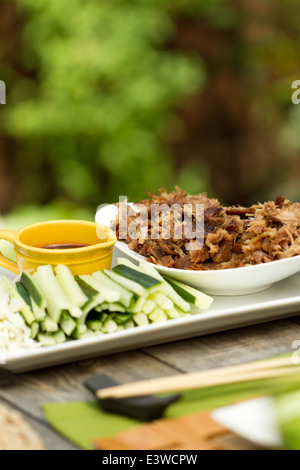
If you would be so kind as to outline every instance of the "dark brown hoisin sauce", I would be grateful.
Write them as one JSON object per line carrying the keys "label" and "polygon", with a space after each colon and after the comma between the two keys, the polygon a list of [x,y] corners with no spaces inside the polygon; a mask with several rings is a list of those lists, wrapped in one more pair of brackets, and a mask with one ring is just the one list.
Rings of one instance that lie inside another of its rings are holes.
{"label": "dark brown hoisin sauce", "polygon": [[90,245],[84,244],[73,244],[69,243],[71,244],[54,244],[43,246],[40,248],[47,249],[72,249],[81,248],[89,246]]}

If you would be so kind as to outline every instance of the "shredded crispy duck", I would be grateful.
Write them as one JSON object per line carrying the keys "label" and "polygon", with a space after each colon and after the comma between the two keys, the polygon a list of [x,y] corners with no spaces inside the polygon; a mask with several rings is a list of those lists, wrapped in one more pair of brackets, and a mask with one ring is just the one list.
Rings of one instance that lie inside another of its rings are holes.
{"label": "shredded crispy duck", "polygon": [[[235,207],[223,207],[218,200],[208,198],[206,194],[190,195],[176,186],[175,191],[169,193],[163,188],[159,190],[159,195],[148,193],[150,197],[137,203],[146,206],[148,213],[148,230],[147,237],[142,231],[137,239],[133,238],[127,230],[125,238],[120,229],[120,217],[117,218],[117,236],[128,244],[130,249],[146,257],[147,260],[157,265],[181,269],[200,270],[207,270],[226,269],[259,264],[290,257],[300,254],[300,203],[293,203],[283,197],[277,197],[275,201],[256,204],[248,208],[239,206]],[[196,227],[196,207],[199,203],[204,205],[204,243],[200,249],[191,249],[187,242],[194,242],[185,238],[178,239],[174,222],[183,215],[183,206],[190,203],[192,210],[192,226]],[[151,208],[153,204],[163,204],[170,208],[160,214],[160,222],[154,239],[151,224]],[[169,238],[165,239],[163,231],[163,221],[164,216],[170,217],[171,229]],[[127,217],[127,228],[139,215]],[[170,209],[175,204],[180,208],[176,211]]]}

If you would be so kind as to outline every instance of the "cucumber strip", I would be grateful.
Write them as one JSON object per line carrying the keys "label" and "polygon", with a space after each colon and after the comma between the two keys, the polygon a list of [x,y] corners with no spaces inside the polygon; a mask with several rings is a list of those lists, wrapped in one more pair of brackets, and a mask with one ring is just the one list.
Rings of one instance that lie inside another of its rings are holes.
{"label": "cucumber strip", "polygon": [[31,298],[32,308],[33,313],[35,317],[36,321],[40,322],[46,318],[46,310],[43,308],[38,306],[35,302],[33,298]]}
{"label": "cucumber strip", "polygon": [[79,277],[94,289],[100,293],[106,302],[118,302],[120,299],[120,294],[118,291],[108,288],[110,287],[105,286],[93,276],[89,275],[83,275]]}
{"label": "cucumber strip", "polygon": [[56,344],[57,344],[56,341],[55,337],[42,333],[38,333],[37,338],[39,342],[43,347],[52,346]]}
{"label": "cucumber strip", "polygon": [[104,303],[99,306],[95,307],[94,310],[98,312],[106,312],[121,313],[125,313],[126,311],[125,307],[122,305],[118,303]]}
{"label": "cucumber strip", "polygon": [[[166,276],[161,276],[159,272],[150,264],[143,261],[140,261],[139,267],[147,273],[158,279],[165,279],[175,292],[186,302],[194,305],[202,309],[206,309],[210,307],[213,301],[213,298],[192,287],[185,284],[176,280],[170,278]],[[178,301],[178,297],[169,295],[171,299],[182,311],[188,311]]]}
{"label": "cucumber strip", "polygon": [[[99,305],[97,301],[91,300],[84,306],[82,310],[84,315],[86,315],[92,310]],[[79,320],[81,320],[82,317],[81,316]]]}
{"label": "cucumber strip", "polygon": [[21,296],[25,302],[29,307],[32,311],[32,305],[30,296],[27,290],[21,282],[16,282],[15,284],[18,292]]}
{"label": "cucumber strip", "polygon": [[115,291],[119,292],[120,296],[120,298],[119,302],[125,306],[126,308],[130,307],[134,299],[134,294],[129,290],[124,287],[110,278],[105,272],[101,271],[96,271],[98,272],[93,273],[93,277],[103,284],[103,286]]}
{"label": "cucumber strip", "polygon": [[79,276],[75,276],[76,280],[84,292],[89,298],[88,302],[82,307],[82,310],[83,314],[78,320],[81,324],[85,322],[86,317],[89,313],[91,311],[96,307],[100,305],[104,302],[104,299],[99,292],[94,289],[89,285],[84,282]]}
{"label": "cucumber strip", "polygon": [[28,272],[24,271],[21,275],[20,281],[26,289],[37,305],[41,308],[46,308],[47,306],[47,302],[41,291],[39,286],[35,281],[32,275]]}
{"label": "cucumber strip", "polygon": [[76,329],[80,335],[81,334],[82,334],[86,332],[87,330],[87,326],[85,325],[79,325],[81,324],[77,325]]}
{"label": "cucumber strip", "polygon": [[166,280],[165,283],[161,286],[159,291],[170,299],[176,307],[180,308],[183,312],[191,312],[191,305],[180,296],[172,287]]}
{"label": "cucumber strip", "polygon": [[77,324],[77,325],[73,333],[72,334],[72,338],[77,339],[79,339],[87,330],[87,326],[84,324]]}
{"label": "cucumber strip", "polygon": [[175,306],[176,306],[186,313],[191,311],[191,307],[189,303],[184,300],[160,274],[151,264],[141,261],[139,265],[142,270],[152,276],[162,280],[163,282],[159,290],[159,291],[167,296],[171,299]]}
{"label": "cucumber strip", "polygon": [[113,333],[117,331],[118,330],[118,326],[116,322],[110,318],[108,318],[103,325],[101,331],[104,333]]}
{"label": "cucumber strip", "polygon": [[196,298],[188,292],[178,285],[177,284],[175,281],[165,276],[164,278],[181,297],[187,302],[191,304],[195,304]]}
{"label": "cucumber strip", "polygon": [[160,307],[164,310],[168,309],[172,309],[174,306],[174,304],[170,298],[163,294],[159,292],[155,292],[149,296],[149,300],[152,300],[156,305]]}
{"label": "cucumber strip", "polygon": [[168,316],[167,315],[161,308],[157,307],[148,317],[153,323],[159,323],[164,322],[168,320]]}
{"label": "cucumber strip", "polygon": [[74,331],[75,330],[77,325],[73,318],[72,318],[68,312],[63,312],[62,317],[60,322],[60,326],[63,331],[66,335],[67,336],[71,336]]}
{"label": "cucumber strip", "polygon": [[84,293],[88,298],[89,299],[93,299],[99,295],[99,293],[98,291],[94,289],[80,278],[77,274],[75,277],[76,282],[77,282]]}
{"label": "cucumber strip", "polygon": [[208,309],[211,305],[213,301],[213,298],[196,289],[192,287],[182,283],[176,280],[165,277],[166,280],[179,295],[186,301],[194,305],[200,309]]}
{"label": "cucumber strip", "polygon": [[104,270],[107,275],[113,280],[122,286],[131,291],[139,296],[144,297],[148,297],[149,293],[146,289],[139,284],[131,280],[130,280],[123,276],[113,271]]}
{"label": "cucumber strip", "polygon": [[98,331],[102,329],[103,325],[103,324],[101,320],[87,320],[86,323],[87,328],[88,328],[93,331]]}
{"label": "cucumber strip", "polygon": [[37,337],[39,330],[39,323],[37,322],[33,322],[31,325],[31,338],[34,339]]}
{"label": "cucumber strip", "polygon": [[47,317],[46,319],[41,322],[41,330],[44,332],[51,333],[55,332],[59,330],[58,324],[50,317]]}
{"label": "cucumber strip", "polygon": [[35,322],[35,319],[33,314],[31,310],[17,290],[17,289],[7,278],[3,277],[2,280],[3,283],[10,293],[12,297],[16,298],[16,299],[20,300],[21,307],[19,312],[23,317],[27,325],[31,326],[31,324]]}
{"label": "cucumber strip", "polygon": [[94,338],[98,336],[102,335],[104,334],[100,331],[95,331],[97,332],[88,329],[85,333],[81,334],[78,339],[89,339]]}
{"label": "cucumber strip", "polygon": [[[97,304],[101,304],[105,301],[104,297],[100,294],[99,290],[95,289],[91,284],[82,279],[82,276],[76,276],[75,278],[78,283],[86,295],[90,300],[96,301]],[[85,308],[86,304],[83,306],[83,310]]]}
{"label": "cucumber strip", "polygon": [[74,306],[80,308],[87,303],[89,299],[84,293],[76,281],[71,271],[67,266],[61,264],[56,266],[55,270],[56,274],[56,278],[64,292],[70,303]]}
{"label": "cucumber strip", "polygon": [[59,323],[63,310],[69,310],[71,305],[64,293],[58,282],[50,265],[46,265],[44,266],[39,266],[37,270],[33,275],[34,279],[41,288],[44,295],[47,301],[47,310],[52,319],[57,323]]}
{"label": "cucumber strip", "polygon": [[101,318],[102,323],[105,323],[107,319],[108,320],[110,317],[111,319],[111,314],[110,314],[103,312]]}
{"label": "cucumber strip", "polygon": [[123,264],[120,264],[115,267],[114,267],[112,271],[117,274],[140,285],[145,289],[148,290],[162,283],[163,282],[146,274],[143,274],[142,272],[132,268]]}
{"label": "cucumber strip", "polygon": [[103,311],[104,311],[108,310],[109,306],[109,303],[105,302],[102,303],[102,304],[95,307],[94,310],[101,313]]}
{"label": "cucumber strip", "polygon": [[134,321],[132,320],[127,321],[124,325],[126,330],[127,329],[134,328],[135,326]]}
{"label": "cucumber strip", "polygon": [[126,258],[122,257],[118,257],[117,260],[117,265],[123,265],[127,266],[132,269],[139,271],[139,266],[134,263]]}
{"label": "cucumber strip", "polygon": [[93,309],[99,312],[100,312],[104,311],[125,313],[126,311],[125,307],[119,303],[117,302],[113,303],[109,303],[105,302],[99,306],[98,306]]}
{"label": "cucumber strip", "polygon": [[147,299],[142,309],[142,312],[148,315],[149,314],[156,308],[156,303],[149,299]]}
{"label": "cucumber strip", "polygon": [[110,303],[108,306],[108,310],[111,312],[116,312],[125,313],[126,311],[125,307],[121,305],[122,304],[115,302],[117,303]]}
{"label": "cucumber strip", "polygon": [[76,306],[71,306],[69,310],[70,313],[72,317],[76,319],[81,318],[81,317],[83,314],[83,313],[82,309]]}
{"label": "cucumber strip", "polygon": [[139,314],[135,314],[133,317],[134,322],[139,326],[144,326],[149,324],[149,321],[147,315],[143,313],[137,313]]}
{"label": "cucumber strip", "polygon": [[99,305],[97,301],[95,301],[91,300],[84,306],[82,310],[83,312],[82,316],[77,320],[79,324],[84,324],[87,316],[93,309]]}
{"label": "cucumber strip", "polygon": [[56,345],[57,344],[61,344],[67,341],[65,340],[67,339],[63,331],[61,330],[60,330],[55,333],[52,334],[52,336],[55,340]]}
{"label": "cucumber strip", "polygon": [[185,315],[183,312],[178,309],[174,308],[165,310],[165,311],[169,318],[174,319],[180,318]]}
{"label": "cucumber strip", "polygon": [[164,279],[151,263],[146,262],[144,261],[140,261],[139,266],[140,269],[146,274],[163,282],[164,280]]}
{"label": "cucumber strip", "polygon": [[116,325],[123,325],[128,322],[132,319],[132,314],[116,314],[113,316],[113,320],[118,324]]}
{"label": "cucumber strip", "polygon": [[147,301],[144,297],[139,297],[135,304],[130,310],[131,312],[136,313],[142,312],[142,310],[144,306]]}
{"label": "cucumber strip", "polygon": [[138,266],[133,263],[126,258],[117,257],[117,264],[120,265],[124,265],[131,269],[136,271],[144,276],[146,275],[157,280],[157,284],[153,287],[149,289],[149,293],[159,291],[160,285],[161,284],[165,283],[165,282],[164,278],[157,273],[156,269],[152,267],[152,272],[146,272],[140,265]]}
{"label": "cucumber strip", "polygon": [[92,320],[100,320],[102,323],[103,324],[106,319],[107,319],[109,315],[103,312],[100,312],[93,309],[92,309],[86,314],[85,314],[83,318],[81,318],[77,321],[77,325],[87,324],[87,321]]}

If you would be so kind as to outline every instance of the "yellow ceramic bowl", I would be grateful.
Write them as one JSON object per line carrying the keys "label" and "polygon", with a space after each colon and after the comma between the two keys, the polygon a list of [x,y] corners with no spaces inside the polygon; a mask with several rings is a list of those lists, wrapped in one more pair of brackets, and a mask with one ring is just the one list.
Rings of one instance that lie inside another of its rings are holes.
{"label": "yellow ceramic bowl", "polygon": [[[55,220],[34,224],[23,228],[18,231],[4,230],[0,230],[0,239],[7,240],[13,244],[16,256],[16,263],[8,259],[0,253],[0,266],[9,270],[17,274],[25,270],[30,269],[36,270],[38,266],[49,264],[56,267],[59,264],[63,264],[69,267],[74,275],[88,274],[103,269],[110,269],[112,260],[113,249],[116,239],[114,232],[107,227],[93,222],[76,220]],[[58,244],[89,245],[81,248],[57,249],[49,249],[41,247]]]}

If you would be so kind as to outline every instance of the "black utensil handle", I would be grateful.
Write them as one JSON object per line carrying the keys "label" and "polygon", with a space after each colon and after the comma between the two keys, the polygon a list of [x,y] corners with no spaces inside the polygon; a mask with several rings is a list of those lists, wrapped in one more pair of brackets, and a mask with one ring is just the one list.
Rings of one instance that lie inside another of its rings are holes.
{"label": "black utensil handle", "polygon": [[[101,399],[97,398],[100,406],[103,411],[124,415],[140,421],[150,421],[161,418],[168,406],[181,398],[180,394],[161,397],[150,395],[147,396],[118,399],[113,398]],[[118,385],[118,383],[114,382],[111,378],[104,374],[99,374],[90,378],[85,382],[85,386],[93,393],[96,394],[98,390]]]}

